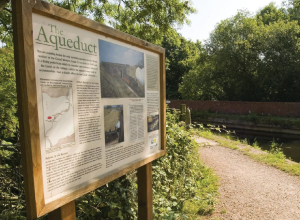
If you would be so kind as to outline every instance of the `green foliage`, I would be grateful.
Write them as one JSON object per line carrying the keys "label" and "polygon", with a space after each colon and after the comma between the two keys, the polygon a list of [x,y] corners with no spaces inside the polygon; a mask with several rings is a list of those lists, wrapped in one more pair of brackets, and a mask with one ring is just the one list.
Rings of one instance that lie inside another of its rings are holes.
{"label": "green foliage", "polygon": [[175,28],[189,22],[186,16],[195,12],[195,9],[191,7],[191,1],[175,0],[165,0],[161,1],[153,0],[122,0],[115,3],[115,7],[118,7],[113,16],[113,20],[110,24],[115,28],[150,42],[160,45],[164,37],[174,40],[177,38],[177,33]]}
{"label": "green foliage", "polygon": [[[1,47],[1,42],[5,43],[6,45],[11,47],[12,45],[13,40],[12,37],[12,22],[11,9],[11,5],[9,4],[5,4],[5,7],[2,11],[0,8],[0,45]],[[4,8],[4,5],[3,6]]]}
{"label": "green foliage", "polygon": [[[186,90],[186,94],[197,94],[199,100],[208,98],[220,100],[220,99],[241,100],[251,92],[251,97],[255,98],[253,94],[253,87],[255,84],[256,79],[255,74],[257,66],[253,65],[259,58],[257,55],[257,50],[260,45],[257,39],[259,39],[260,35],[257,23],[254,19],[247,17],[249,16],[248,12],[244,12],[242,11],[232,18],[222,21],[211,34],[209,39],[204,46],[207,52],[207,58],[204,60],[199,60],[200,67],[188,74],[197,75],[196,78],[198,84],[209,84],[207,85],[202,85],[189,93]],[[184,79],[181,91],[190,89],[190,83],[185,84],[185,80]],[[192,80],[189,75],[187,81]],[[209,94],[204,94],[210,90]],[[204,66],[201,64],[205,62]]]}
{"label": "green foliage", "polygon": [[[176,98],[180,99],[180,93],[178,93],[178,87],[181,82],[183,74],[188,72],[193,66],[201,48],[200,42],[194,43],[189,40],[187,40],[177,33],[177,29],[188,22],[187,16],[197,11],[192,6],[191,0],[165,0],[161,1],[153,0],[115,0],[111,1],[107,0],[47,0],[49,2],[76,13],[80,14],[96,21],[113,27],[119,30],[155,44],[160,45],[166,48],[166,58],[167,66],[166,70],[167,76],[167,97],[172,99]],[[10,4],[7,4],[3,10],[0,9],[0,47],[2,42],[9,46],[13,46],[12,41],[12,16]]]}
{"label": "green foliage", "polygon": [[136,176],[136,172],[131,172],[129,174],[119,178],[105,185],[90,193],[83,196],[76,200],[77,218],[80,219],[96,220],[99,219],[113,219],[128,220],[137,218],[137,191]]}
{"label": "green foliage", "polygon": [[203,46],[204,50],[198,58],[196,67],[183,76],[182,84],[180,85],[179,90],[183,99],[206,100],[254,101],[281,101],[295,102],[300,101],[298,94],[300,93],[300,77],[299,73],[300,44],[299,33],[300,29],[299,22],[299,0],[291,1],[284,7],[278,8],[272,3],[260,10],[255,16],[246,11],[240,11],[234,16],[219,23]]}
{"label": "green foliage", "polygon": [[[192,136],[193,130],[186,130],[184,123],[179,123],[179,119],[178,114],[172,114],[168,111],[167,116],[167,147],[168,151],[167,155],[153,162],[153,193],[154,215],[155,219],[175,219],[179,218],[184,219],[188,218],[193,219],[200,215],[211,213],[216,202],[217,188],[217,180],[210,169],[206,168],[199,160],[198,147]],[[122,220],[137,219],[137,184],[136,171],[132,172],[113,181],[81,197],[76,200],[76,214],[78,219],[98,220],[99,219],[118,219]],[[25,219],[25,208],[23,180],[20,164],[21,159],[20,146],[11,144],[3,141],[0,147],[0,199],[4,202],[0,204],[0,218],[17,219]]]}
{"label": "green foliage", "polygon": [[162,43],[162,47],[166,48],[166,81],[167,99],[181,99],[181,95],[178,91],[179,85],[182,81],[182,76],[187,73],[195,67],[196,63],[196,59],[199,58],[200,54],[203,49],[201,44],[202,43],[198,41],[195,43],[189,40],[187,40],[179,34],[177,35],[180,40],[180,44],[169,38],[165,37]]}
{"label": "green foliage", "polygon": [[[170,70],[175,70],[180,65],[181,70],[188,71],[198,54],[200,43],[194,44],[178,35],[176,28],[188,22],[187,15],[195,12],[189,1],[175,0],[154,1],[134,0],[106,1],[86,0],[49,0],[49,2],[113,27],[161,46],[163,38],[165,44],[170,46]],[[153,162],[154,196],[154,211],[156,218],[162,218],[173,219],[179,216],[184,217],[181,212],[184,206],[184,200],[191,200],[200,193],[201,180],[205,179],[201,172],[205,168],[199,162],[196,150],[197,145],[193,141],[191,136],[183,126],[176,125],[176,116],[168,114],[168,134],[167,139],[169,152],[167,156]],[[77,215],[79,219],[136,219],[137,204],[136,197],[137,188],[135,172],[132,172],[76,200]],[[0,139],[12,139],[18,130],[15,78],[13,64],[11,12],[11,7],[8,3],[2,11],[0,8],[0,43],[5,46],[0,49],[1,76],[0,91],[0,100],[3,105],[0,106],[0,123],[1,133]],[[23,186],[23,180],[20,163],[20,155],[19,146],[11,146],[0,150],[1,168],[6,170],[1,173],[1,197],[4,201],[0,211],[0,217],[14,219],[26,219]],[[210,198],[204,210],[212,210],[214,201]],[[7,171],[18,169],[17,179]],[[196,200],[206,204],[199,195]],[[182,48],[177,45],[181,44]]]}
{"label": "green foliage", "polygon": [[[122,0],[118,1],[74,0],[48,0],[52,3],[97,21],[156,44],[161,45],[163,40],[163,44],[169,47],[169,77],[178,87],[182,74],[189,71],[200,53],[201,45],[198,41],[196,44],[186,40],[176,32],[176,28],[188,22],[187,15],[195,12],[190,1],[174,0],[157,1],[153,0]],[[213,186],[211,190],[200,190],[210,185],[206,175],[212,175],[199,161],[197,147],[190,134],[184,127],[177,124],[178,120],[176,115],[168,114],[168,129],[167,140],[169,152],[167,156],[153,162],[153,170],[154,212],[155,218],[174,219],[178,217],[186,218],[182,213],[186,199],[198,209],[202,205],[202,212],[208,212],[213,209],[215,201],[211,195],[217,190]],[[137,194],[136,173],[132,172],[76,200],[77,215],[79,219],[136,219],[137,205]],[[0,90],[0,100],[3,105],[0,106],[0,123],[1,133],[0,139],[12,139],[18,130],[15,76],[13,65],[11,7],[8,3],[2,11],[0,8],[0,41],[5,47],[0,48],[1,77]],[[19,146],[9,146],[4,149],[0,148],[1,168],[6,171],[1,173],[1,196],[4,202],[0,210],[0,217],[14,219],[25,219],[25,210],[22,173],[21,175]],[[18,179],[9,174],[9,169],[14,170],[18,168]],[[169,90],[178,94],[175,87]]]}
{"label": "green foliage", "polygon": [[23,185],[22,171],[20,165],[21,153],[18,145],[13,145],[8,142],[2,141],[0,144],[0,202],[1,200],[0,207],[0,219],[27,219],[24,217],[25,211],[25,201]]}
{"label": "green foliage", "polygon": [[192,199],[186,201],[183,208],[183,213],[185,214],[192,220],[199,218],[199,216],[210,214],[214,211],[214,207],[217,201],[216,198],[218,194],[218,180],[217,178],[210,168],[207,168],[202,165],[201,167],[202,167],[201,171],[203,175],[203,178],[199,181],[197,181],[197,185],[198,187],[197,191],[197,195]]}
{"label": "green foliage", "polygon": [[284,22],[285,21],[280,21],[266,27],[264,36],[265,40],[264,47],[262,51],[264,58],[262,59],[263,65],[261,65],[261,71],[265,74],[260,77],[261,81],[261,88],[263,88],[261,93],[264,97],[264,101],[299,101],[299,97],[296,95],[299,91],[300,81],[300,76],[296,73],[300,70],[298,61],[300,56],[300,41],[299,37],[300,31],[300,27],[296,21]]}
{"label": "green foliage", "polygon": [[15,75],[14,66],[12,65],[14,62],[13,49],[6,47],[2,47],[4,48],[0,48],[0,104],[1,102],[0,109],[0,141],[4,139],[8,140],[12,140],[16,141],[15,137],[18,130],[18,120],[16,115],[17,111],[17,103],[16,90]]}
{"label": "green foliage", "polygon": [[[250,146],[245,143],[240,143],[242,142],[238,140],[234,140],[231,136],[220,134],[216,135],[209,130],[202,129],[198,131],[198,135],[218,142],[222,146],[227,147],[234,150],[238,150],[249,156],[255,160],[266,164],[274,167],[290,174],[300,177],[300,163],[293,162],[288,160],[281,150],[279,149],[279,145],[273,140],[270,144],[272,149],[268,152],[264,151],[259,152],[258,145],[254,143],[254,147]],[[256,152],[252,152],[252,148],[256,148]]]}
{"label": "green foliage", "polygon": [[[107,0],[49,0],[47,1],[66,9],[90,18],[101,23],[109,25],[117,29],[155,44],[160,45],[164,37],[168,38],[170,41],[179,42],[178,35],[176,29],[186,23],[190,23],[186,16],[196,12],[190,1],[176,0],[165,0],[161,1],[153,0],[115,0],[111,1]],[[8,4],[4,10],[0,11],[0,30],[3,30],[4,35],[12,35],[11,14],[10,4]],[[4,37],[0,35],[0,41],[5,42]]]}
{"label": "green foliage", "polygon": [[[212,210],[215,202],[215,200],[209,200],[207,194],[210,194],[202,191],[205,187],[205,181],[207,181],[208,172],[200,162],[198,152],[197,153],[198,147],[190,133],[186,130],[184,125],[178,124],[179,118],[177,114],[173,114],[167,113],[167,143],[168,151],[167,155],[153,162],[153,193],[154,215],[156,219],[160,219],[164,218],[171,219],[182,216],[182,211],[186,201],[197,200],[194,204],[197,208],[197,211],[206,210],[203,212],[208,212]],[[209,182],[213,185],[213,181]]]}
{"label": "green foliage", "polygon": [[285,8],[278,8],[273,4],[275,3],[270,3],[270,4],[266,6],[257,13],[256,18],[258,20],[260,20],[264,23],[262,24],[268,25],[279,21],[288,20],[288,15],[284,9]]}

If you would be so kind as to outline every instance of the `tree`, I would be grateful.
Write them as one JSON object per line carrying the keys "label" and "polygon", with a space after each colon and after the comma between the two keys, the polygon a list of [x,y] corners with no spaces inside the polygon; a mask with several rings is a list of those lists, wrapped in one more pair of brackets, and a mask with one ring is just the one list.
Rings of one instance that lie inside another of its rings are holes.
{"label": "tree", "polygon": [[262,90],[262,101],[267,101],[296,102],[300,101],[300,98],[298,94],[300,94],[300,55],[300,28],[297,21],[290,21],[288,22],[280,21],[265,27],[264,38],[265,39],[262,52],[263,56],[260,66],[260,87]]}
{"label": "tree", "polygon": [[[156,44],[161,45],[163,38],[167,39],[170,44],[179,46],[181,40],[177,33],[176,28],[188,22],[187,15],[195,12],[190,1],[176,0],[165,0],[161,1],[155,0],[117,0],[113,1],[105,0],[49,0],[47,1],[69,10],[90,18],[101,23],[109,25],[115,28]],[[14,62],[12,49],[13,47],[12,35],[13,31],[12,22],[12,13],[10,1],[6,0],[0,0],[0,44],[1,50],[0,58],[1,68],[0,99],[3,104],[0,108],[0,122],[1,134],[0,139],[12,137],[17,130],[17,119],[16,115],[17,107],[15,82],[14,73]]]}
{"label": "tree", "polygon": [[261,21],[264,23],[262,24],[268,25],[272,23],[284,20],[289,20],[289,15],[284,8],[277,8],[274,3],[270,3],[270,4],[266,6],[262,9],[256,14],[256,19]]}
{"label": "tree", "polygon": [[179,85],[182,81],[182,76],[189,71],[194,68],[196,59],[199,57],[201,50],[203,50],[201,43],[198,41],[195,43],[191,41],[186,39],[180,35],[178,35],[180,40],[180,44],[178,45],[172,41],[165,37],[161,45],[166,49],[166,64],[167,62],[166,71],[166,81],[167,99],[181,99],[181,95],[178,91]]}
{"label": "tree", "polygon": [[[11,9],[10,4],[3,4],[7,2],[2,0],[1,0],[0,7],[0,43],[5,43],[6,45],[11,47],[12,45],[13,40],[12,39],[12,22]],[[5,6],[7,7],[4,7]]]}
{"label": "tree", "polygon": [[254,16],[247,12],[242,11],[233,17],[220,22],[212,33],[204,45],[205,50],[207,55],[202,54],[198,60],[196,67],[183,77],[183,81],[179,90],[183,98],[207,100],[253,101],[286,101],[295,102],[300,101],[298,94],[300,93],[300,78],[299,71],[300,54],[299,23],[293,16],[297,11],[295,8],[296,0],[290,8],[276,8],[273,3],[265,7]]}
{"label": "tree", "polygon": [[220,100],[224,94],[224,92],[218,84],[218,80],[215,76],[215,61],[212,56],[208,55],[206,50],[202,50],[199,57],[196,60],[196,65],[188,73],[183,75],[181,83],[179,87],[179,92],[183,99],[190,100]]}
{"label": "tree", "polygon": [[[160,45],[164,36],[179,43],[179,39],[177,39],[177,33],[176,29],[182,25],[189,22],[187,18],[188,15],[195,12],[191,2],[187,0],[164,0],[160,1],[156,0],[116,0],[112,1],[106,0],[47,0],[49,2],[92,19],[101,23],[109,25],[117,29],[145,40],[155,44]],[[10,6],[8,3],[0,13],[0,23],[2,27],[7,27],[6,33],[12,33],[11,20],[11,12]],[[1,19],[5,16],[9,17],[6,19]],[[4,41],[1,37],[0,41]]]}
{"label": "tree", "polygon": [[0,0],[0,11],[4,9],[7,4],[8,4],[10,0]]}
{"label": "tree", "polygon": [[288,15],[290,20],[298,21],[298,25],[300,21],[300,0],[287,0],[283,2],[284,7],[285,11]]}
{"label": "tree", "polygon": [[[197,94],[198,98],[203,99],[211,98],[221,100],[256,100],[259,94],[254,93],[257,79],[257,63],[260,61],[259,56],[261,49],[261,42],[259,40],[262,33],[259,26],[254,18],[251,18],[249,12],[241,11],[235,16],[220,22],[213,32],[211,34],[209,39],[204,45],[207,55],[206,60],[198,61],[198,67],[191,74],[195,75],[198,71],[199,76],[195,82],[198,83],[198,92],[192,91],[189,93]],[[181,94],[183,91],[187,92],[191,87],[185,77],[184,83],[181,86]],[[203,85],[203,83],[207,83],[207,85]],[[208,90],[211,86],[211,91]]]}
{"label": "tree", "polygon": [[14,66],[12,65],[13,61],[13,49],[6,47],[4,48],[0,48],[0,104],[1,102],[0,109],[0,144],[3,139],[9,140],[13,140],[12,137],[16,142],[15,136],[18,130],[17,110],[16,89],[15,77]]}

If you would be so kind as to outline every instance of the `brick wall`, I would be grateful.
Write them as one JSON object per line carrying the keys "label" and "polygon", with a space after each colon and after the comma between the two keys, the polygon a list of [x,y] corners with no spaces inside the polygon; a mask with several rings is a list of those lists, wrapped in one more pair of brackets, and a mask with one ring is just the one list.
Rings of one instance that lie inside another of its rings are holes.
{"label": "brick wall", "polygon": [[170,103],[167,105],[171,108],[175,108],[179,109],[180,104],[186,104],[191,110],[208,111],[221,113],[236,114],[247,114],[251,113],[260,115],[264,115],[294,117],[300,117],[300,103],[292,102],[249,102],[227,101],[199,101],[177,100],[170,100]]}

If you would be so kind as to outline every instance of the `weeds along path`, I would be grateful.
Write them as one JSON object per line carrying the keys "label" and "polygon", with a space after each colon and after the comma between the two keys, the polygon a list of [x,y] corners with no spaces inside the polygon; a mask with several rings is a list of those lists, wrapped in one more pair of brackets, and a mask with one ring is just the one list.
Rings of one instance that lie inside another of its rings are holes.
{"label": "weeds along path", "polygon": [[300,178],[286,173],[282,171],[255,161],[241,152],[220,146],[216,142],[203,138],[196,138],[196,141],[204,147],[200,147],[200,156],[205,165],[212,168],[219,179],[219,202],[213,215],[205,217],[204,219],[261,220],[265,219],[269,220],[273,219],[280,220],[300,220]]}

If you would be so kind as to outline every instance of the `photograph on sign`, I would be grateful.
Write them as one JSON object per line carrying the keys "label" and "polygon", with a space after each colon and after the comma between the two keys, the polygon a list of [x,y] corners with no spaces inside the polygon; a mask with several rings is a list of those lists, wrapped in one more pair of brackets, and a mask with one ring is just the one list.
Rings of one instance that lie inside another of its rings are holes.
{"label": "photograph on sign", "polygon": [[118,98],[141,97],[145,97],[145,88],[144,53],[116,44],[103,40],[99,40],[100,70],[101,80],[101,90],[102,98]]}
{"label": "photograph on sign", "polygon": [[104,106],[104,118],[105,138],[105,145],[106,147],[112,145],[122,142],[124,142],[124,128],[123,109],[123,105],[115,105],[111,106]]}
{"label": "photograph on sign", "polygon": [[149,116],[147,117],[148,127],[148,132],[153,132],[151,131],[159,130],[159,115],[151,115],[153,116]]}

